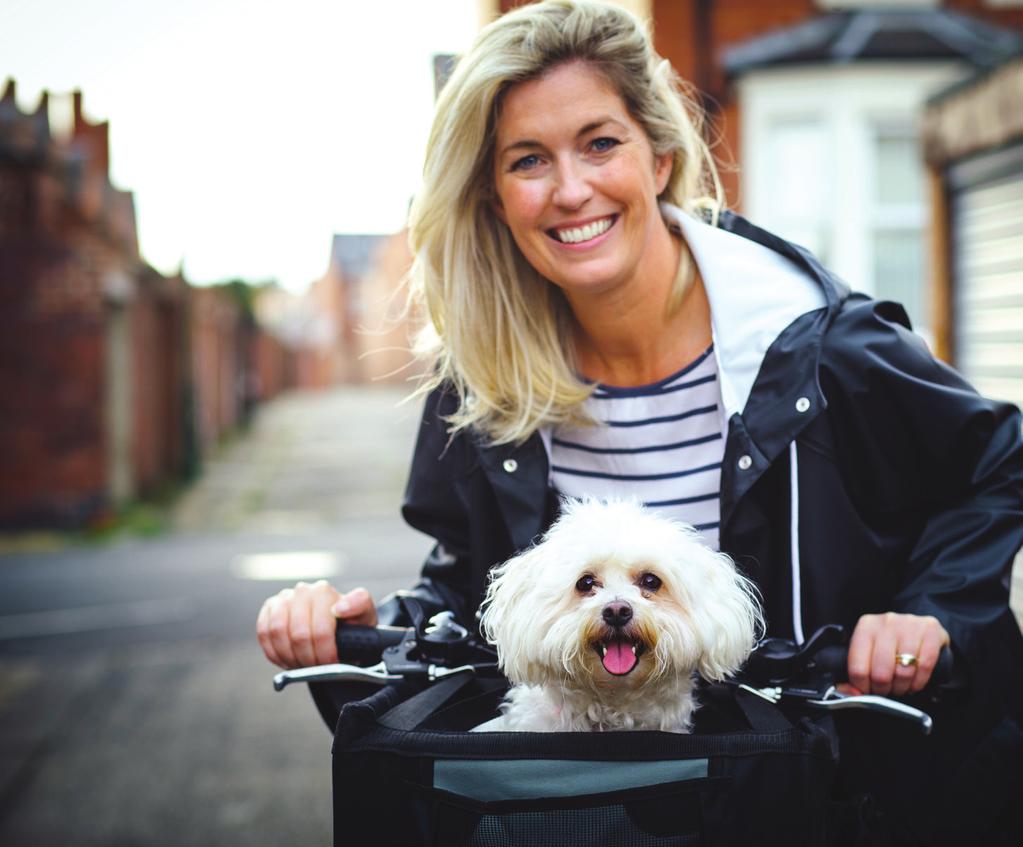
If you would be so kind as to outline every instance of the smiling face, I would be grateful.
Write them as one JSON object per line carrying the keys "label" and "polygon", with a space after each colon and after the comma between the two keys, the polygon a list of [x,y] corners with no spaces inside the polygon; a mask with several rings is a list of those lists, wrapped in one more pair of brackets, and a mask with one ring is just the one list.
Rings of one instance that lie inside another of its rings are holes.
{"label": "smiling face", "polygon": [[585,62],[573,61],[556,66],[541,77],[514,85],[504,97],[496,126],[494,212],[506,224],[524,257],[543,276],[561,288],[570,299],[608,291],[642,278],[644,258],[651,256],[654,245],[671,239],[659,212],[657,196],[664,190],[671,172],[672,154],[655,157],[645,132],[629,113],[619,94],[599,72]]}

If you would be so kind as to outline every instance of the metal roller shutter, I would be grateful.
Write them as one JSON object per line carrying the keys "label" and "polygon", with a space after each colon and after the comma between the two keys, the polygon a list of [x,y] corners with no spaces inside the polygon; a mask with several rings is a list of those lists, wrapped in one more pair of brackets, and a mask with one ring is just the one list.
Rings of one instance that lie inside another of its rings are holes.
{"label": "metal roller shutter", "polygon": [[952,192],[952,231],[955,278],[955,362],[957,367],[983,394],[1023,406],[1023,145],[1017,145],[958,165],[949,173]]}

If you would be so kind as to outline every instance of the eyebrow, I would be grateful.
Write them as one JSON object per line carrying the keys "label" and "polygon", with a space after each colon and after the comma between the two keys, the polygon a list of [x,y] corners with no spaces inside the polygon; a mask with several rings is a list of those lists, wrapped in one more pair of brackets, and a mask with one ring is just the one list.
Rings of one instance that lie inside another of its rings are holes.
{"label": "eyebrow", "polygon": [[[584,125],[576,134],[576,138],[583,136],[607,124],[612,123],[624,127],[618,120],[610,116],[602,116]],[[523,139],[510,144],[500,150],[500,155],[503,156],[510,152],[522,149],[528,149],[545,146],[540,142],[532,139]]]}

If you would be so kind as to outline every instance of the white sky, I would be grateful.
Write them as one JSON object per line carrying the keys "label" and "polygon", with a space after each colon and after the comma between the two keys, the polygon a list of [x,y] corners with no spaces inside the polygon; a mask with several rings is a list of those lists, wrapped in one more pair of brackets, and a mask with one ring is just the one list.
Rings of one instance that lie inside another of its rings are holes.
{"label": "white sky", "polygon": [[187,278],[199,284],[237,277],[254,281],[275,278],[291,290],[301,290],[326,270],[332,233],[396,232],[403,224],[409,198],[417,186],[433,100],[432,54],[464,51],[477,30],[476,0],[175,0],[0,0],[0,77],[14,76],[21,110],[33,110],[44,87],[52,94],[82,89],[86,118],[110,121],[111,177],[116,187],[134,191],[141,251],[149,264],[171,273],[183,259]]}

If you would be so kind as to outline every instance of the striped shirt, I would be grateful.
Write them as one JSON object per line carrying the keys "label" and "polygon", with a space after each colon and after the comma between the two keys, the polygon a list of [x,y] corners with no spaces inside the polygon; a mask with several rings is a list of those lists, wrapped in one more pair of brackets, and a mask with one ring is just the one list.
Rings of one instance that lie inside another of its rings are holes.
{"label": "striped shirt", "polygon": [[585,411],[601,425],[589,427],[556,427],[551,434],[551,482],[562,496],[580,498],[584,496],[633,498],[665,514],[695,526],[710,546],[717,550],[720,513],[720,475],[724,450],[720,392],[713,346],[676,374],[649,385],[625,388],[599,385],[585,404]]}

